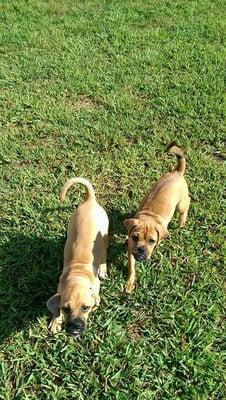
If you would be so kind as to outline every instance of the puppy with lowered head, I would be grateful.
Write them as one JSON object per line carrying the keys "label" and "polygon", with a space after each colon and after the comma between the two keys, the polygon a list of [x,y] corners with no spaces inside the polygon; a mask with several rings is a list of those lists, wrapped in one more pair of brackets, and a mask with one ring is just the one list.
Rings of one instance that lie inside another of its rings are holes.
{"label": "puppy with lowered head", "polygon": [[62,329],[64,323],[67,333],[74,337],[80,337],[86,330],[88,315],[99,305],[100,299],[99,295],[100,285],[99,278],[105,278],[107,274],[106,260],[108,240],[108,229],[109,223],[107,215],[104,209],[97,203],[94,190],[90,182],[83,178],[78,177],[68,180],[62,189],[60,196],[61,201],[64,201],[65,195],[69,187],[76,183],[82,183],[86,188],[87,192],[85,200],[72,215],[67,232],[67,238],[64,250],[64,265],[58,286],[57,293],[48,300],[47,305],[48,309],[52,312],[53,317],[49,326],[51,332],[54,334]]}
{"label": "puppy with lowered head", "polygon": [[135,275],[135,260],[142,261],[149,259],[153,251],[161,240],[165,239],[169,234],[167,227],[174,214],[176,209],[179,213],[179,220],[180,226],[184,226],[186,221],[190,202],[190,198],[188,192],[188,187],[184,177],[185,167],[185,158],[182,150],[172,142],[167,149],[170,154],[176,155],[177,159],[177,164],[174,171],[163,175],[161,179],[153,186],[151,190],[146,196],[141,203],[139,209],[134,218],[124,220],[124,225],[128,232],[128,277],[125,289],[127,293],[131,293],[134,289]]}

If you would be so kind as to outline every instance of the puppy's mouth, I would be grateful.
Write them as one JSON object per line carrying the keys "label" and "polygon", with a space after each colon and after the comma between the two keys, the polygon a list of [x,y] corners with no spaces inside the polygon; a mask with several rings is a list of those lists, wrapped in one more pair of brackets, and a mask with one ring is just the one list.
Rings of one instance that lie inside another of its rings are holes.
{"label": "puppy's mouth", "polygon": [[86,328],[86,324],[84,320],[77,318],[76,319],[69,321],[66,325],[66,331],[70,336],[74,338],[78,338],[82,336],[85,332]]}
{"label": "puppy's mouth", "polygon": [[148,258],[144,255],[145,256],[141,255],[133,254],[136,261],[143,261],[147,259]]}
{"label": "puppy's mouth", "polygon": [[136,261],[143,261],[147,259],[147,253],[145,247],[137,247],[139,248],[135,248],[132,252],[133,255]]}

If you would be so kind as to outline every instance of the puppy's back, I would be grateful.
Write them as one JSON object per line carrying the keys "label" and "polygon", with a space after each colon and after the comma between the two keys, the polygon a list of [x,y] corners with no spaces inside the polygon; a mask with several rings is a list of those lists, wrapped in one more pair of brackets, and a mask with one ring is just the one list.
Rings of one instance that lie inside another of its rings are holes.
{"label": "puppy's back", "polygon": [[65,195],[69,187],[76,183],[81,183],[85,185],[87,189],[87,195],[85,200],[74,212],[70,220],[67,233],[67,238],[64,251],[64,265],[68,265],[72,263],[79,263],[92,264],[95,257],[95,249],[98,249],[104,246],[103,239],[108,234],[108,226],[109,224],[107,215],[104,209],[96,202],[95,193],[91,183],[83,178],[73,178],[65,184],[61,192],[61,200],[64,200]]}

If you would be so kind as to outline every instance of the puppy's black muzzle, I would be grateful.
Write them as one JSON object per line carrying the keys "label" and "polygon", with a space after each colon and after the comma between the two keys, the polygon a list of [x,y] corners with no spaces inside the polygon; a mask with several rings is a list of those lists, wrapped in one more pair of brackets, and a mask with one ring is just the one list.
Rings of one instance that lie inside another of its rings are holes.
{"label": "puppy's black muzzle", "polygon": [[69,335],[73,337],[79,337],[84,333],[86,328],[86,324],[85,321],[79,318],[74,319],[69,321],[68,322],[66,326],[66,330]]}
{"label": "puppy's black muzzle", "polygon": [[134,258],[138,261],[142,261],[146,259],[147,257],[147,252],[145,246],[140,246],[142,247],[137,247],[137,248],[133,250],[133,254]]}

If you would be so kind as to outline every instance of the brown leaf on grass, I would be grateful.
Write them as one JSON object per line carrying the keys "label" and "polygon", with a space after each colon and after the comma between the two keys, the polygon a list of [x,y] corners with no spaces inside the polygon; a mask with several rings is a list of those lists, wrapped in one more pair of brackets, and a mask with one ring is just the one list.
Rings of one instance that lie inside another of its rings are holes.
{"label": "brown leaf on grass", "polygon": [[127,334],[128,338],[133,339],[131,340],[135,340],[137,341],[141,339],[141,331],[140,327],[136,324],[131,324],[127,326]]}

